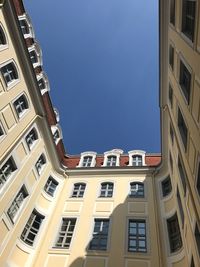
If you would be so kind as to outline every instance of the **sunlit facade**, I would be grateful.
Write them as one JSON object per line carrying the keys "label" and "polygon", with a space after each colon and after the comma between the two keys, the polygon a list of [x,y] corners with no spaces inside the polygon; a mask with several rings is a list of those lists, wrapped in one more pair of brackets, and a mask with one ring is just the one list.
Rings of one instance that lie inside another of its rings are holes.
{"label": "sunlit facade", "polygon": [[64,149],[58,111],[52,104],[49,94],[50,84],[42,66],[42,53],[35,36],[31,21],[25,10],[21,0],[0,0],[0,204],[0,266],[5,267],[136,267],[200,267],[200,111],[200,8],[199,1],[172,0],[160,1],[160,98],[162,154],[154,154],[139,150],[132,150],[126,153],[120,149],[114,149],[101,155],[91,151],[84,152],[79,155],[67,155]]}

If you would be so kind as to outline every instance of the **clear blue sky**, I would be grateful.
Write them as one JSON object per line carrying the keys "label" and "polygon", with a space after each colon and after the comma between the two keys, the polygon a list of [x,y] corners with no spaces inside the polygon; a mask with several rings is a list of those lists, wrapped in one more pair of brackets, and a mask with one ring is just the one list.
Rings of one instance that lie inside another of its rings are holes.
{"label": "clear blue sky", "polygon": [[37,39],[43,51],[43,68],[49,78],[53,105],[59,110],[61,127],[63,132],[65,146],[67,153],[74,154],[90,150],[100,153],[115,148],[122,148],[125,152],[135,149],[141,149],[150,152],[160,152],[160,132],[158,77],[158,0],[62,0],[58,1],[36,0],[24,0],[25,7],[31,18]]}

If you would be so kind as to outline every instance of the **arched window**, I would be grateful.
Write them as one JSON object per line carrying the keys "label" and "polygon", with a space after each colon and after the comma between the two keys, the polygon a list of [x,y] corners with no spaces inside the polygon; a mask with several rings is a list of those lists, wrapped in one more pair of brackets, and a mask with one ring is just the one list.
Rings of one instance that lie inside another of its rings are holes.
{"label": "arched window", "polygon": [[6,45],[7,43],[5,34],[3,29],[0,25],[0,47]]}
{"label": "arched window", "polygon": [[114,186],[113,183],[109,182],[104,182],[106,183],[102,183],[101,186],[100,197],[112,197],[113,195],[113,190]]}
{"label": "arched window", "polygon": [[84,183],[75,183],[74,186],[73,190],[72,197],[76,198],[80,198],[83,197],[85,190],[86,184]]}
{"label": "arched window", "polygon": [[28,108],[28,103],[26,97],[23,95],[22,95],[13,102],[14,107],[19,118],[21,117]]}
{"label": "arched window", "polygon": [[130,184],[130,192],[129,196],[132,197],[143,198],[144,196],[144,184],[140,182],[133,182],[131,183]]}
{"label": "arched window", "polygon": [[116,156],[108,156],[107,159],[107,164],[105,165],[110,166],[116,166],[117,158]]}
{"label": "arched window", "polygon": [[7,86],[11,85],[10,84],[18,79],[18,74],[15,66],[13,62],[11,62],[1,67],[1,73]]}
{"label": "arched window", "polygon": [[133,155],[132,158],[132,166],[142,166],[143,165],[142,162],[142,156],[140,155]]}

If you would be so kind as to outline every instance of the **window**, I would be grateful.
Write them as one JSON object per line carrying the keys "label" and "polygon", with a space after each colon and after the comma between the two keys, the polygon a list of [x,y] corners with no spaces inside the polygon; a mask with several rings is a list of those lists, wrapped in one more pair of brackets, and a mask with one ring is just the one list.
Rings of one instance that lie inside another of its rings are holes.
{"label": "window", "polygon": [[183,187],[184,192],[184,196],[186,193],[186,173],[181,161],[179,157],[178,159],[178,167],[179,173]]}
{"label": "window", "polygon": [[168,98],[169,96],[169,102],[171,106],[172,109],[173,105],[173,90],[171,84],[169,84],[169,93]]}
{"label": "window", "polygon": [[100,197],[112,197],[113,195],[113,187],[114,187],[113,183],[103,183],[102,182],[101,187]]}
{"label": "window", "polygon": [[117,157],[115,156],[108,156],[107,159],[107,166],[116,166]]}
{"label": "window", "polygon": [[13,157],[10,157],[2,166],[0,169],[0,190],[3,187],[6,182],[11,176],[13,173],[17,168],[15,163],[13,159]]}
{"label": "window", "polygon": [[58,182],[50,176],[47,181],[44,187],[44,191],[48,194],[53,197],[55,192],[58,185]]}
{"label": "window", "polygon": [[7,44],[6,37],[3,29],[0,25],[0,47],[1,47]]}
{"label": "window", "polygon": [[178,187],[177,188],[177,199],[179,210],[182,223],[183,226],[184,223],[184,213],[183,209],[180,195]]}
{"label": "window", "polygon": [[171,123],[170,124],[170,132],[171,142],[173,146],[174,140],[174,133]]}
{"label": "window", "polygon": [[25,200],[25,199],[28,195],[28,193],[24,185],[23,185],[17,195],[14,199],[9,208],[7,212],[8,215],[12,222],[14,223],[16,217]]}
{"label": "window", "polygon": [[199,255],[200,257],[200,233],[199,228],[196,222],[195,233],[195,238],[196,242]]}
{"label": "window", "polygon": [[25,35],[30,33],[29,27],[27,22],[26,19],[20,19],[19,22],[21,29],[23,34]]}
{"label": "window", "polygon": [[173,161],[172,156],[170,151],[169,153],[169,160],[171,171],[172,173],[173,171]]}
{"label": "window", "polygon": [[133,157],[132,155],[132,166],[142,166],[142,156],[138,155],[134,155]]}
{"label": "window", "polygon": [[60,131],[56,130],[55,131],[53,134],[53,138],[55,143],[57,142],[60,137],[59,132]]}
{"label": "window", "polygon": [[40,176],[41,173],[43,168],[46,163],[46,160],[44,155],[42,154],[39,158],[35,165],[37,171]]}
{"label": "window", "polygon": [[197,190],[200,197],[200,161],[199,163],[197,177]]}
{"label": "window", "polygon": [[16,100],[15,100],[13,104],[15,108],[17,114],[19,118],[21,117],[28,108],[28,105],[27,100],[24,95],[22,95]]}
{"label": "window", "polygon": [[62,225],[61,225],[57,239],[57,241],[55,243],[55,247],[58,248],[69,248],[72,239],[75,226],[76,222],[76,218],[62,218]]}
{"label": "window", "polygon": [[83,161],[82,166],[85,167],[90,167],[92,162],[92,156],[85,156],[83,159]]}
{"label": "window", "polygon": [[42,222],[45,217],[39,213],[35,210],[33,210],[33,211],[27,222],[21,235],[21,239],[27,244],[32,246],[41,226]]}
{"label": "window", "polygon": [[195,25],[195,19],[196,1],[194,0],[183,0],[182,3],[182,31],[192,42],[194,41]]}
{"label": "window", "polygon": [[190,99],[191,83],[191,74],[187,68],[182,61],[181,59],[180,61],[180,67],[179,82],[181,89],[188,104],[189,104]]}
{"label": "window", "polygon": [[93,233],[92,240],[90,241],[89,248],[91,250],[107,250],[108,233],[109,231],[109,219],[95,219],[95,221]]}
{"label": "window", "polygon": [[175,0],[170,0],[170,23],[174,25],[175,27]]}
{"label": "window", "polygon": [[4,137],[5,132],[4,134],[3,126],[1,125],[1,121],[0,124],[0,139],[3,135]]}
{"label": "window", "polygon": [[169,47],[169,63],[171,67],[172,71],[174,68],[174,48],[171,44]]}
{"label": "window", "polygon": [[27,144],[30,150],[31,150],[35,143],[38,139],[38,135],[36,130],[34,127],[27,135],[25,138]]}
{"label": "window", "polygon": [[74,188],[73,190],[72,197],[80,198],[83,197],[86,185],[87,184],[81,183],[76,183],[75,185],[74,183]]}
{"label": "window", "polygon": [[168,177],[163,180],[161,184],[162,184],[162,191],[163,197],[164,197],[170,194],[172,190],[171,179],[169,175]]}
{"label": "window", "polygon": [[146,232],[146,224],[145,220],[131,220],[133,219],[129,220],[128,231],[128,251],[131,252],[147,252]]}
{"label": "window", "polygon": [[180,109],[178,109],[178,126],[180,134],[185,150],[187,149],[187,142],[188,134],[188,130],[183,117],[181,113]]}
{"label": "window", "polygon": [[168,236],[169,237],[170,249],[171,253],[175,252],[181,248],[182,246],[182,240],[180,232],[180,230],[178,220],[176,212],[175,215],[167,220]]}
{"label": "window", "polygon": [[38,80],[38,85],[41,91],[45,89],[46,89],[46,85],[43,78],[42,78]]}
{"label": "window", "polygon": [[5,82],[8,87],[10,84],[18,79],[18,74],[13,62],[11,62],[7,64],[2,67],[1,68],[1,72]]}
{"label": "window", "polygon": [[131,183],[130,184],[130,192],[129,196],[132,197],[143,198],[144,196],[144,184],[139,182],[133,182]]}
{"label": "window", "polygon": [[31,61],[33,65],[36,63],[38,63],[38,58],[36,53],[35,50],[32,50],[29,52]]}

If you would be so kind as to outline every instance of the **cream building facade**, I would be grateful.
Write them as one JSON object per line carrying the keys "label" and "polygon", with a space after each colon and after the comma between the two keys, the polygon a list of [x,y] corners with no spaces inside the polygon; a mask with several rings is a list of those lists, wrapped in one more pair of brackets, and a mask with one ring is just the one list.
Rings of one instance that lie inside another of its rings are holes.
{"label": "cream building facade", "polygon": [[53,106],[49,96],[50,84],[42,66],[42,54],[29,17],[25,10],[21,0],[0,0],[0,235],[0,267],[55,267],[169,267],[200,267],[200,114],[200,1],[172,0],[160,1],[160,96],[162,155],[156,154],[149,154],[144,151],[132,150],[126,153],[116,148],[101,155],[92,151],[84,152],[80,155],[67,155],[64,149],[58,111]]}

